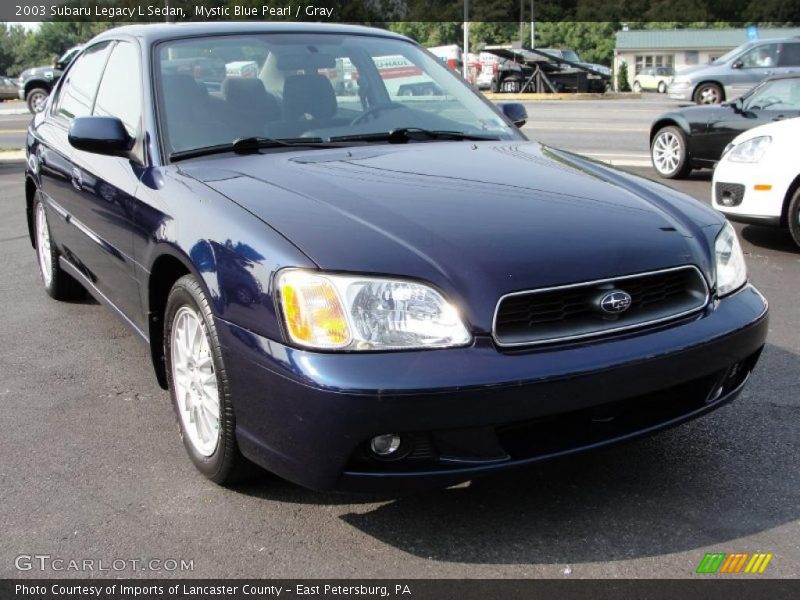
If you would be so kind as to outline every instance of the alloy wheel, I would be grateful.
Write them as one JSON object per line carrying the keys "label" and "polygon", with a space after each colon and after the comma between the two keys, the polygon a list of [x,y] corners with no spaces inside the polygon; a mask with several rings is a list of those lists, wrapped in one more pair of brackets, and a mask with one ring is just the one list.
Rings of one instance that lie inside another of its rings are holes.
{"label": "alloy wheel", "polygon": [[218,384],[207,331],[201,316],[189,306],[182,306],[174,316],[171,338],[172,375],[180,418],[185,432],[196,451],[203,456],[211,456],[218,446],[220,433],[220,402]]}
{"label": "alloy wheel", "polygon": [[654,164],[659,172],[666,175],[673,173],[678,167],[681,159],[682,147],[677,135],[670,131],[666,131],[659,133],[653,145],[652,154]]}
{"label": "alloy wheel", "polygon": [[39,201],[36,205],[35,220],[36,242],[37,256],[43,281],[46,287],[50,286],[52,278],[52,254],[48,223],[43,203]]}
{"label": "alloy wheel", "polygon": [[39,92],[34,92],[30,100],[30,104],[33,112],[38,113],[44,110],[48,96],[46,94]]}

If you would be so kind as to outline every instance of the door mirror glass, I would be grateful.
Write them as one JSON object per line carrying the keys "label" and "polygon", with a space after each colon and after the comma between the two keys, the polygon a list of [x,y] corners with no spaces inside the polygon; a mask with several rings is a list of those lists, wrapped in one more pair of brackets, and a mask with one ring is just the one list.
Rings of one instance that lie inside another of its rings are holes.
{"label": "door mirror glass", "polygon": [[507,103],[499,103],[498,105],[505,116],[514,123],[515,126],[520,127],[524,126],[527,121],[528,117],[527,111],[524,105],[520,103],[514,103],[511,102]]}
{"label": "door mirror glass", "polygon": [[97,154],[113,156],[127,156],[133,146],[133,139],[128,133],[122,121],[115,117],[93,117],[75,117],[70,126],[68,136],[69,143],[76,149]]}

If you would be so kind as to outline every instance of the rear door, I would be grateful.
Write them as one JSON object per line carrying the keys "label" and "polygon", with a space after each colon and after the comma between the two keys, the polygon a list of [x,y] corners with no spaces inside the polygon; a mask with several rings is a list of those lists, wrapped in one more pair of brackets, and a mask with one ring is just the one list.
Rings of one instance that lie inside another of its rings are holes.
{"label": "rear door", "polygon": [[[96,251],[95,245],[81,229],[82,222],[73,221],[73,215],[79,210],[80,198],[73,175],[72,155],[74,151],[68,142],[68,130],[73,118],[91,115],[93,103],[103,70],[111,49],[111,42],[105,41],[89,47],[71,66],[53,99],[50,113],[37,130],[43,141],[38,152],[42,175],[42,191],[57,215],[49,219],[56,241],[65,256],[78,268],[93,263],[93,255]],[[84,273],[91,278],[91,273],[83,268]]]}

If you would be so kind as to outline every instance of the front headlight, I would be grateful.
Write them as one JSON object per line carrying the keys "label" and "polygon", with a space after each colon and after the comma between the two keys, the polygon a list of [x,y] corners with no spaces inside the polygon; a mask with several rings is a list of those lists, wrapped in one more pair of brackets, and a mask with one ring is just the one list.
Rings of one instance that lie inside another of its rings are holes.
{"label": "front headlight", "polygon": [[747,278],[745,260],[735,231],[728,221],[718,235],[715,242],[715,254],[716,274],[717,294],[720,298],[735,291],[745,284]]}
{"label": "front headlight", "polygon": [[472,338],[454,306],[447,302],[439,292],[427,285],[405,280],[333,274],[297,269],[288,269],[280,272],[275,281],[287,336],[295,344],[314,349],[356,351],[437,348],[465,345],[471,342]]}
{"label": "front headlight", "polygon": [[758,162],[762,157],[771,143],[772,139],[770,136],[759,136],[751,139],[735,146],[726,155],[727,159],[733,162],[752,163]]}

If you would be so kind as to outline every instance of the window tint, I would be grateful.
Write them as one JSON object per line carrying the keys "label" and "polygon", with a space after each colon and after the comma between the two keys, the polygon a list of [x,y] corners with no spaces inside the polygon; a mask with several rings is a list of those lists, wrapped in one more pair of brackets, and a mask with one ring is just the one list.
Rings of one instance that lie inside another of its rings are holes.
{"label": "window tint", "polygon": [[140,85],[138,52],[136,46],[127,42],[119,42],[113,49],[104,72],[98,91],[93,114],[97,116],[111,116],[119,118],[123,123],[131,136],[135,137],[139,128],[141,113],[141,98],[139,93]]}
{"label": "window tint", "polygon": [[800,66],[800,42],[783,43],[783,46],[780,57],[780,66]]}
{"label": "window tint", "polygon": [[92,106],[99,81],[102,74],[111,42],[103,42],[93,46],[85,51],[77,60],[74,65],[68,72],[57,102],[56,114],[70,120],[76,117],[91,115]]}

